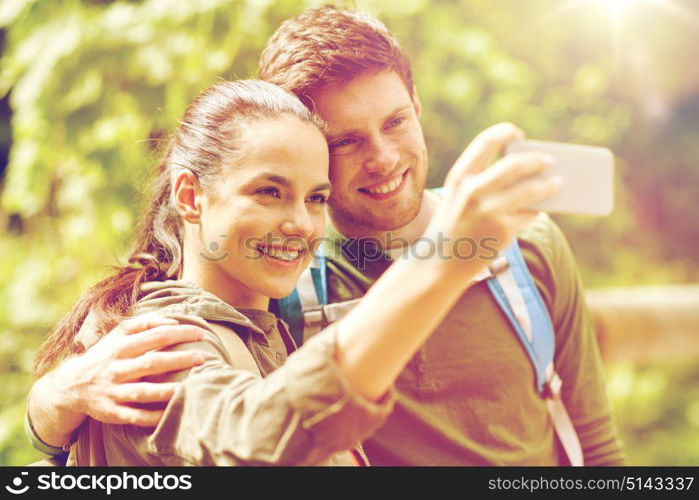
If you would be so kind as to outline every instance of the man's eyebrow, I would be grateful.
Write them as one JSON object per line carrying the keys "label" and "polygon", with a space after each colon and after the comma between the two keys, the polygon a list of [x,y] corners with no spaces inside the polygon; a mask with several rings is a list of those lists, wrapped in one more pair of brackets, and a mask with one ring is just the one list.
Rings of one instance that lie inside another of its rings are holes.
{"label": "man's eyebrow", "polygon": [[410,103],[399,106],[392,111],[392,112],[387,115],[385,119],[387,119],[392,116],[404,111],[410,109],[414,107],[414,105],[412,102]]}
{"label": "man's eyebrow", "polygon": [[[407,103],[399,106],[385,116],[382,121],[384,121],[393,116],[397,114],[413,107],[413,103]],[[336,134],[328,135],[327,142],[330,143],[340,137],[353,134],[358,132],[358,129],[349,129],[340,132]]]}
{"label": "man's eyebrow", "polygon": [[309,192],[314,192],[326,190],[330,190],[331,189],[331,185],[328,181],[328,183],[322,183],[317,185],[309,190]]}

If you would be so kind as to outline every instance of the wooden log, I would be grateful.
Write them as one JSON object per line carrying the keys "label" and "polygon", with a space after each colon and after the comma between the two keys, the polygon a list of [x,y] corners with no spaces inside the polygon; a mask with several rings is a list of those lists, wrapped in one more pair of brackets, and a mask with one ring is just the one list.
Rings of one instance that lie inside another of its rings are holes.
{"label": "wooden log", "polygon": [[602,355],[606,362],[624,360],[636,362],[657,361],[676,361],[692,359],[699,359],[699,285],[664,285],[662,286],[644,286],[625,288],[596,289],[586,291],[586,299],[591,312]]}

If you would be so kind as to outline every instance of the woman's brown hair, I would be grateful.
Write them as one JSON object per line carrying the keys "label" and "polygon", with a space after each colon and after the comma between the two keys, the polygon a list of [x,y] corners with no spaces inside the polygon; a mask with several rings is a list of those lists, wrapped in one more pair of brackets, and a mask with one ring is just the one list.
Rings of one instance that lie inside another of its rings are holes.
{"label": "woman's brown hair", "polygon": [[133,306],[138,299],[140,285],[145,282],[175,279],[179,273],[182,263],[183,225],[173,203],[172,183],[182,169],[188,169],[196,175],[201,186],[206,189],[226,165],[234,164],[240,155],[239,132],[242,124],[255,120],[275,119],[287,114],[324,129],[321,120],[313,114],[293,95],[270,83],[252,80],[222,82],[207,89],[191,102],[165,149],[157,170],[151,199],[138,225],[138,231],[126,266],[116,268],[115,273],[93,286],[51,332],[37,354],[33,375],[40,377],[49,371],[63,358],[80,350],[73,340],[90,313],[94,319],[98,334],[109,330],[130,313]]}

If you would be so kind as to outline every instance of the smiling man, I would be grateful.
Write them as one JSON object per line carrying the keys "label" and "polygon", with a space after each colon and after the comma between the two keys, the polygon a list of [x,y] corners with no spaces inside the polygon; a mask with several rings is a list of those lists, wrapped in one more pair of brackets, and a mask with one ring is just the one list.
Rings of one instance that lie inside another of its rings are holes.
{"label": "smiling man", "polygon": [[[260,62],[260,77],[292,91],[324,118],[329,128],[330,178],[333,188],[328,207],[332,225],[328,235],[335,244],[328,265],[329,302],[361,298],[403,249],[385,247],[389,241],[415,242],[423,234],[439,201],[433,193],[425,190],[428,167],[427,151],[420,122],[421,107],[408,56],[382,23],[368,15],[328,6],[307,11],[282,23],[263,51]],[[568,464],[568,460],[554,432],[544,399],[537,391],[532,366],[515,333],[483,281],[468,289],[449,315],[412,360],[397,381],[398,404],[386,423],[364,446],[371,463],[379,465],[543,465]],[[526,262],[549,311],[556,334],[555,365],[563,381],[563,398],[581,443],[586,465],[614,465],[625,463],[605,391],[598,350],[572,254],[560,230],[545,216],[541,216],[517,237]],[[366,238],[385,243],[381,259],[363,259],[363,245],[352,243]]]}
{"label": "smiling man", "polygon": [[[269,41],[260,59],[260,77],[292,91],[328,123],[332,194],[329,200],[330,236],[335,245],[328,266],[328,296],[333,303],[362,297],[404,249],[388,247],[389,235],[393,241],[414,242],[423,235],[440,201],[436,194],[425,190],[428,167],[427,151],[420,123],[421,106],[407,55],[383,24],[368,15],[329,7],[308,10],[282,24]],[[546,403],[537,390],[534,369],[517,335],[483,281],[470,287],[395,382],[399,401],[383,427],[363,445],[371,462],[377,465],[563,465],[569,461],[556,436]],[[554,363],[563,382],[562,397],[582,446],[585,465],[617,465],[625,462],[605,390],[599,353],[571,250],[557,227],[543,214],[517,237],[523,256],[548,310],[555,333]],[[80,422],[80,410],[61,420],[59,411],[42,401],[41,392],[51,385],[34,389],[32,398],[39,408],[29,410],[40,434],[60,443]],[[368,236],[383,243],[380,259],[364,259],[362,246],[352,244]],[[74,408],[91,408],[81,395]],[[167,395],[150,395],[151,400],[167,400]],[[480,162],[483,158],[461,158],[466,162]],[[123,423],[135,423],[124,416]]]}
{"label": "smiling man", "polygon": [[414,226],[424,226],[424,221],[417,217],[422,207],[423,191],[427,176],[427,152],[419,121],[420,105],[416,95],[412,96],[395,71],[364,72],[343,85],[337,85],[312,95],[316,111],[327,116],[330,133],[328,141],[332,161],[331,182],[334,188],[330,202],[330,212],[333,222],[348,236],[366,236],[368,232],[383,233],[388,230],[401,232]]}

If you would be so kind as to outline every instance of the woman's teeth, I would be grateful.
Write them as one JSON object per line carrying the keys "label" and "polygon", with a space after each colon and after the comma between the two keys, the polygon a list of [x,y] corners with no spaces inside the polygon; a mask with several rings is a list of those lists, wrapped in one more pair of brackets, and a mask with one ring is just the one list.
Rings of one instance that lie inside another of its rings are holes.
{"label": "woman's teeth", "polygon": [[381,185],[374,188],[363,188],[362,190],[367,192],[371,194],[387,194],[394,191],[401,185],[404,176],[399,176],[393,180]]}
{"label": "woman's teeth", "polygon": [[259,247],[258,249],[267,255],[275,259],[283,260],[288,261],[292,261],[297,260],[302,252],[302,250],[284,250],[279,248],[267,247]]}

